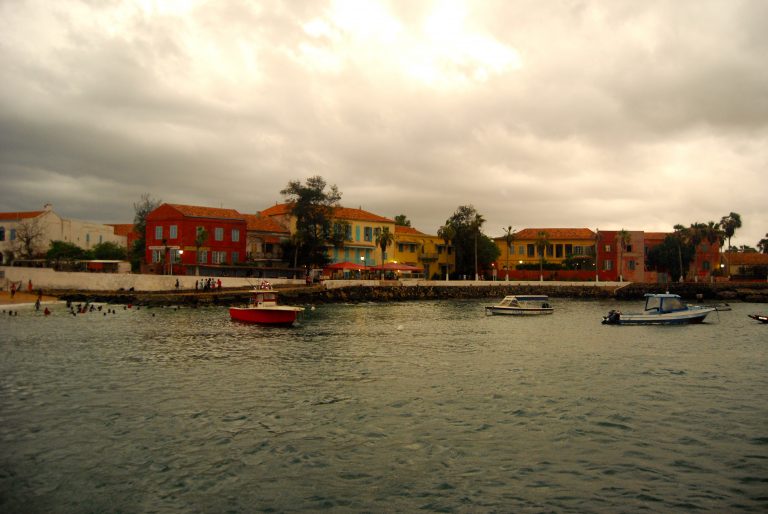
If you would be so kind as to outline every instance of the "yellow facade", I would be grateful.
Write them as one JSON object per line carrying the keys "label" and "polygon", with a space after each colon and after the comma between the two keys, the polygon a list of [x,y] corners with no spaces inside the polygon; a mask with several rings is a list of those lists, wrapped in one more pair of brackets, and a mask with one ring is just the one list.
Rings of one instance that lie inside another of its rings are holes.
{"label": "yellow facade", "polygon": [[435,277],[441,278],[455,269],[455,256],[452,245],[446,245],[445,241],[437,236],[422,233],[410,227],[398,226],[395,229],[396,239],[393,257],[392,261],[413,265],[424,269],[424,277],[428,279]]}
{"label": "yellow facade", "polygon": [[528,228],[514,234],[511,251],[508,247],[506,240],[502,237],[493,239],[501,252],[497,262],[499,271],[507,269],[514,270],[517,265],[536,264],[540,263],[540,254],[538,248],[536,247],[540,232],[546,232],[548,244],[544,256],[546,262],[562,264],[568,257],[593,256],[596,242],[596,236],[594,232],[585,228],[566,229],[560,228],[550,228],[534,229]]}

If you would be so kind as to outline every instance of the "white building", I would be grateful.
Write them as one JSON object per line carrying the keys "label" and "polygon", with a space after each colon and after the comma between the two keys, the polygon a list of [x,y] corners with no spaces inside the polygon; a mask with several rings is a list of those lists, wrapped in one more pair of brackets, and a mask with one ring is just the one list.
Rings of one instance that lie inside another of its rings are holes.
{"label": "white building", "polygon": [[90,250],[99,243],[110,242],[126,247],[126,236],[116,235],[113,226],[86,221],[70,219],[64,219],[54,212],[51,204],[46,204],[42,210],[38,211],[14,212],[0,212],[0,264],[7,263],[26,254],[28,245],[32,251],[33,256],[44,254],[50,247],[51,241],[60,241],[72,243],[86,250]]}

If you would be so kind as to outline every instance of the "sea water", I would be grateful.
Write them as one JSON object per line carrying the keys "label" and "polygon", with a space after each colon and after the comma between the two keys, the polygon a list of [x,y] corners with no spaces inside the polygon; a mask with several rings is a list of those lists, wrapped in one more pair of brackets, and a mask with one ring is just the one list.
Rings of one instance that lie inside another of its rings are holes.
{"label": "sea water", "polygon": [[[617,303],[554,299],[555,315],[534,317],[485,316],[481,300],[319,305],[292,328],[270,328],[230,322],[226,308],[126,308],[112,305],[75,317],[59,304],[48,318],[28,307],[0,318],[0,507],[1,512],[286,512],[326,510],[340,512],[768,512],[768,327],[746,317],[761,305],[734,303],[732,311],[713,313],[703,325],[630,327],[600,325],[601,317]],[[619,305],[624,311],[642,307],[633,303]]]}

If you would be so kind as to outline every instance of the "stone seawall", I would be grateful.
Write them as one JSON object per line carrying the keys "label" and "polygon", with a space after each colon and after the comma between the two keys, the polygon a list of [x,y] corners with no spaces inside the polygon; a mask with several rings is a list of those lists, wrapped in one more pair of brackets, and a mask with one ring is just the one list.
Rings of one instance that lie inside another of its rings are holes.
{"label": "stone seawall", "polygon": [[[437,285],[417,285],[357,286],[327,288],[320,286],[279,288],[283,303],[296,305],[344,302],[382,302],[484,298],[496,300],[508,294],[546,294],[553,298],[639,300],[647,293],[669,292],[678,294],[690,301],[720,302],[741,301],[764,303],[768,302],[768,284],[671,284],[666,287],[652,284],[632,284],[621,287],[616,286],[539,284],[533,285],[500,285],[496,283],[492,285],[443,286]],[[245,303],[252,293],[249,289],[226,289],[212,292],[168,291],[145,292],[107,291],[59,291],[51,293],[62,299],[78,302],[86,301],[144,305],[228,305]]]}

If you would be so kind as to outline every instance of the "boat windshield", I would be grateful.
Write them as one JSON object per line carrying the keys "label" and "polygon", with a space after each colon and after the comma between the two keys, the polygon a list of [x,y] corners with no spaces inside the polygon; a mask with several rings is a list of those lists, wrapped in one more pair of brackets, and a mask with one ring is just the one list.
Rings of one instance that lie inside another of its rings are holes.
{"label": "boat windshield", "polygon": [[665,298],[662,305],[661,312],[670,312],[674,311],[683,310],[686,308],[681,299],[676,297],[671,298]]}

